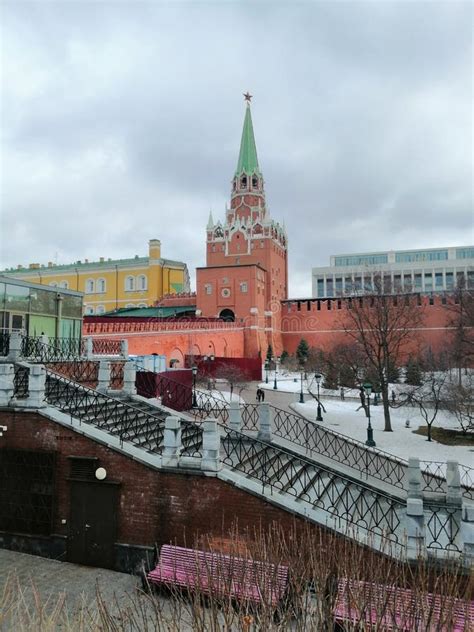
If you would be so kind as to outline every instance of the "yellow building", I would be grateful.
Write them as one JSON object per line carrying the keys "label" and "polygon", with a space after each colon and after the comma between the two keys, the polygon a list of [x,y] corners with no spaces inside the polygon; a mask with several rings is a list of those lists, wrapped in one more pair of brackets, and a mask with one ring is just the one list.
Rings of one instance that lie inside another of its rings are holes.
{"label": "yellow building", "polygon": [[114,260],[101,257],[98,262],[80,261],[66,265],[55,265],[50,261],[47,266],[32,262],[27,268],[20,265],[15,269],[4,270],[2,274],[30,282],[83,292],[84,296],[84,315],[99,315],[119,308],[142,307],[151,306],[164,295],[182,292],[189,292],[189,275],[186,263],[161,258],[161,241],[152,238],[149,242],[149,256]]}

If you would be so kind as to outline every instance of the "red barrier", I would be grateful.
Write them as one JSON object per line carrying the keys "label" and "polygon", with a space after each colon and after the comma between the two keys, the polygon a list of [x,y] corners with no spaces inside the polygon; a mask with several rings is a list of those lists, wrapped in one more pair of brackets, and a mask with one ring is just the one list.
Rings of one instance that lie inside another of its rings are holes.
{"label": "red barrier", "polygon": [[177,411],[184,411],[189,410],[192,406],[192,372],[188,369],[178,369],[159,373],[155,373],[148,371],[137,371],[136,379],[137,393],[142,396],[150,398],[155,397],[161,397],[162,404]]}
{"label": "red barrier", "polygon": [[237,381],[262,381],[262,363],[261,358],[241,358],[215,357],[214,360],[204,359],[207,356],[195,356],[187,355],[185,358],[185,366],[190,368],[194,365],[198,367],[198,376],[217,378],[227,378],[232,377]]}

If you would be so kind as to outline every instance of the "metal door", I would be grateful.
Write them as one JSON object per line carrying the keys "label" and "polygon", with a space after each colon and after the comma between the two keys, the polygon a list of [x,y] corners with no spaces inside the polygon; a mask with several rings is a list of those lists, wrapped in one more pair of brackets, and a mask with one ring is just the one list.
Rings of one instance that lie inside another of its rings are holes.
{"label": "metal door", "polygon": [[117,530],[117,518],[118,484],[109,482],[79,481],[71,480],[71,509],[67,547],[67,560],[74,563],[105,568],[114,568],[114,547]]}

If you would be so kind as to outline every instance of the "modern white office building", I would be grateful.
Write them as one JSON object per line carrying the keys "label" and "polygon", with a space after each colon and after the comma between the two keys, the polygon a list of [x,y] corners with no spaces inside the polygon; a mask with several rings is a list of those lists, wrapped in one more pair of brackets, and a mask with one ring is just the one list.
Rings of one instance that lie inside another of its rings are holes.
{"label": "modern white office building", "polygon": [[389,291],[399,288],[406,291],[423,292],[427,293],[454,290],[461,282],[474,288],[474,246],[463,246],[432,249],[343,254],[331,256],[329,266],[312,268],[312,296],[316,298],[326,298],[345,295],[355,295],[369,291],[373,288],[374,275],[383,275],[385,288]]}

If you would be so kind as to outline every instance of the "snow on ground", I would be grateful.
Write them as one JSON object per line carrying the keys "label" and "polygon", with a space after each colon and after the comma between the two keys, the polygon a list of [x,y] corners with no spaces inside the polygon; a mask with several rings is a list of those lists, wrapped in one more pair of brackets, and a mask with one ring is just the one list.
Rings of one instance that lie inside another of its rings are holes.
{"label": "snow on ground", "polygon": [[[422,460],[439,461],[444,462],[450,459],[456,460],[466,466],[474,468],[474,448],[469,446],[450,446],[438,443],[434,441],[428,442],[425,437],[413,433],[420,425],[425,425],[416,408],[404,407],[397,409],[390,409],[393,432],[383,432],[384,424],[383,407],[370,405],[371,422],[374,432],[374,439],[378,448],[402,458],[416,457]],[[321,402],[326,409],[326,413],[322,413],[323,421],[318,423],[342,434],[364,442],[367,437],[367,429],[368,421],[363,410],[356,411],[360,403],[353,400],[345,401],[321,397]],[[290,404],[293,409],[311,421],[315,421],[317,410],[317,403],[314,399],[301,404],[297,403]],[[444,413],[439,413],[433,426],[458,429],[458,425],[452,417]],[[406,420],[410,420],[410,428],[405,427]]]}
{"label": "snow on ground", "polygon": [[235,401],[240,403],[238,404],[245,404],[244,399],[237,394],[239,393],[234,392],[231,399],[230,391],[222,391],[213,389],[211,390],[205,390],[206,394],[211,395],[213,399],[224,402],[228,403],[231,401]]}

